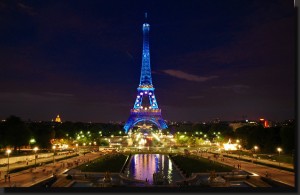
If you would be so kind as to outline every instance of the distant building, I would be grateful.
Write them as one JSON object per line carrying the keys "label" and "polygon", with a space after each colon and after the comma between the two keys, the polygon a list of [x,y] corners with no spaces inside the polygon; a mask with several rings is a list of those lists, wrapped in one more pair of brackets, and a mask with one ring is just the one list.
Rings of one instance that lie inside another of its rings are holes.
{"label": "distant building", "polygon": [[61,119],[59,115],[57,115],[54,121],[58,123],[62,123]]}
{"label": "distant building", "polygon": [[263,118],[260,118],[259,121],[260,124],[263,125],[264,128],[269,128],[270,126],[270,122],[267,120]]}
{"label": "distant building", "polygon": [[219,118],[215,118],[215,119],[211,121],[211,123],[215,123],[216,124],[220,123],[220,119]]}

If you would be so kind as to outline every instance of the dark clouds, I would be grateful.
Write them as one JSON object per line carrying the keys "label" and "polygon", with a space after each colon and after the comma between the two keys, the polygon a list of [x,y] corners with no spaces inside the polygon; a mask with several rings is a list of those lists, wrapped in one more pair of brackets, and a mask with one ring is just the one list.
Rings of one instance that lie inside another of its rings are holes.
{"label": "dark clouds", "polygon": [[262,116],[272,120],[281,120],[294,117],[295,105],[295,25],[293,7],[293,1],[277,0],[241,0],[211,1],[205,0],[183,1],[71,1],[32,1],[0,1],[0,69],[1,108],[0,117],[4,118],[11,114],[19,115],[24,119],[49,120],[58,113],[66,120],[93,121],[125,121],[133,104],[140,75],[142,44],[142,27],[144,12],[147,11],[150,28],[151,67],[153,72],[153,80],[159,105],[162,109],[164,118],[168,120],[188,120],[197,121],[210,120],[216,117],[226,120],[240,119],[244,115],[254,119]]}

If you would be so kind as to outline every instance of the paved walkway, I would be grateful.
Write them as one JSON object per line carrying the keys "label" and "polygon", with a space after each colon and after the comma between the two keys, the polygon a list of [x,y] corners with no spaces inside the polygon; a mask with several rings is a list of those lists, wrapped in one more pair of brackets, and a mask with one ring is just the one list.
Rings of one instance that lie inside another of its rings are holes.
{"label": "paved walkway", "polygon": [[[35,165],[36,162],[37,167],[40,163],[44,163],[48,161],[53,161],[53,156],[49,156],[51,157],[39,158],[37,158],[35,163],[35,160],[29,160],[27,164],[26,160],[25,162],[10,163],[9,168],[10,171],[16,168],[22,167],[26,166]],[[0,180],[4,178],[4,176],[7,172],[8,167],[6,164],[5,166],[1,166],[0,169],[1,174],[0,175]],[[71,155],[75,155],[77,153],[71,153],[69,154],[63,154],[55,155],[55,160],[56,160],[67,157]]]}
{"label": "paved walkway", "polygon": [[292,164],[281,162],[280,163],[278,162],[265,159],[255,159],[251,157],[244,155],[246,156],[234,154],[223,154],[226,155],[231,156],[237,158],[245,159],[248,160],[252,160],[250,161],[254,160],[258,162],[261,162],[266,164],[270,164],[272,165],[284,167],[292,169],[294,168],[293,164]]}
{"label": "paved walkway", "polygon": [[[267,172],[270,178],[274,180],[279,181],[288,185],[295,187],[295,173],[274,168],[263,165],[255,164],[250,162],[240,161],[232,158],[224,157],[224,161],[223,162],[221,157],[220,157],[215,161],[231,166],[233,166],[237,168],[238,163],[239,164],[241,165],[241,169],[251,173],[254,174],[265,177]],[[201,153],[197,155],[200,156],[207,158],[210,157],[211,160],[215,160],[214,156],[213,154],[205,153]]]}
{"label": "paved walkway", "polygon": [[100,153],[98,152],[96,153],[91,153],[64,160],[57,162],[53,165],[54,164],[43,165],[45,166],[40,166],[35,169],[34,168],[25,170],[17,173],[14,173],[10,174],[10,182],[3,179],[0,180],[0,187],[29,187],[35,184],[52,177],[53,175],[54,174],[59,175],[72,168],[76,166],[74,161],[79,161],[79,165],[84,163],[88,161],[89,160],[93,160],[99,157]]}

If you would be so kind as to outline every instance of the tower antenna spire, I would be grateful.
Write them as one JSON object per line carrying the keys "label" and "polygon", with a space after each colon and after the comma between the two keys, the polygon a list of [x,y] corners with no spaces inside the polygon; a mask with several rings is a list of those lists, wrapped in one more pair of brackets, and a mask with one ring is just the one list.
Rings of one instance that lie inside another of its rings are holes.
{"label": "tower antenna spire", "polygon": [[147,12],[145,12],[145,20],[147,20]]}

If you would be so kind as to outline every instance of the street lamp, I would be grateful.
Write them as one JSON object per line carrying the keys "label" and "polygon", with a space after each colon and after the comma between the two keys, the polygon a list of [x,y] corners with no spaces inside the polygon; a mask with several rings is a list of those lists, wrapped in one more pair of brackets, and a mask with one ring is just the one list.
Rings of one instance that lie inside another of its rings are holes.
{"label": "street lamp", "polygon": [[256,157],[256,151],[258,148],[258,146],[254,146],[255,154]]}
{"label": "street lamp", "polygon": [[53,156],[53,166],[55,163],[55,152],[56,146],[55,145],[51,148],[54,150],[53,153],[54,151]]}
{"label": "street lamp", "polygon": [[33,149],[35,153],[35,170],[36,168],[36,161],[37,157],[36,153],[38,149],[38,147],[36,147]]}
{"label": "street lamp", "polygon": [[8,161],[7,172],[7,176],[9,173],[9,155],[11,152],[10,148],[9,150],[8,148],[6,151],[8,157]]}
{"label": "street lamp", "polygon": [[240,148],[241,150],[241,145],[238,145],[239,151],[239,161],[240,159],[241,151]]}
{"label": "street lamp", "polygon": [[279,164],[279,168],[280,166],[280,152],[283,150],[279,147],[278,146],[277,150],[279,154],[278,160]]}

